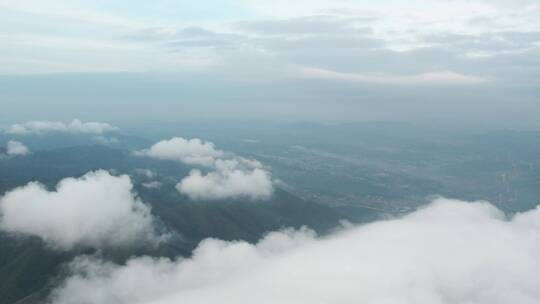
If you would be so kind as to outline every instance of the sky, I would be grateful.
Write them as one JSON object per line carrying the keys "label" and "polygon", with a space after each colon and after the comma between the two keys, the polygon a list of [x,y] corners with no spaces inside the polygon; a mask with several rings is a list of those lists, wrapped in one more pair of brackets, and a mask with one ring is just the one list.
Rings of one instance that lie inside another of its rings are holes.
{"label": "sky", "polygon": [[226,119],[307,120],[331,122],[379,120],[538,129],[540,110],[540,2],[532,0],[471,0],[305,1],[247,1],[237,0],[203,1],[164,0],[152,1],[52,1],[0,0],[0,106],[9,110],[0,115],[0,125],[22,120],[75,118],[112,121]]}

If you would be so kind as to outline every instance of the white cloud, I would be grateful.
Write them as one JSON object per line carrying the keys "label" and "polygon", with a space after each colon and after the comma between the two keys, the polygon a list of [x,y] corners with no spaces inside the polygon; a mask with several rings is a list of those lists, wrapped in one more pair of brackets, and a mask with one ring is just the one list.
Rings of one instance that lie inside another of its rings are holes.
{"label": "white cloud", "polygon": [[485,83],[486,79],[478,76],[466,75],[450,71],[441,71],[407,75],[377,74],[346,73],[323,69],[316,68],[302,67],[297,70],[293,73],[296,77],[311,79],[320,79],[341,81],[373,83],[400,85],[471,85]]}
{"label": "white cloud", "polygon": [[205,142],[199,139],[185,139],[181,137],[176,137],[169,140],[164,140],[155,144],[146,150],[136,152],[137,155],[143,155],[159,159],[179,161],[186,164],[197,165],[212,166],[216,158],[223,156],[223,152],[214,148],[214,144],[210,142]]}
{"label": "white cloud", "polygon": [[268,199],[273,191],[273,183],[269,172],[264,168],[260,162],[236,156],[232,154],[227,155],[223,151],[216,149],[213,143],[196,139],[185,139],[178,136],[169,140],[160,141],[148,149],[135,152],[136,155],[147,156],[161,159],[178,161],[187,164],[205,166],[214,169],[206,174],[197,169],[192,170],[189,175],[181,180],[176,186],[177,190],[195,200],[214,200],[230,198]]}
{"label": "white cloud", "polygon": [[67,178],[60,181],[54,191],[48,191],[43,184],[34,182],[7,192],[0,200],[0,229],[8,232],[39,237],[52,247],[58,249],[67,250],[79,245],[98,248],[105,247],[125,246],[140,241],[149,241],[154,243],[160,239],[156,234],[154,227],[154,219],[150,212],[150,208],[142,203],[132,192],[133,186],[129,177],[125,175],[119,176],[112,176],[108,172],[101,170],[89,173],[79,178]]}
{"label": "white cloud", "polygon": [[200,200],[207,199],[211,200],[235,197],[245,197],[251,199],[266,199],[270,197],[273,191],[273,184],[269,172],[263,169],[262,165],[256,161],[242,158],[236,158],[229,160],[217,160],[215,164],[215,171],[210,172],[205,175],[199,170],[192,170],[189,175],[180,181],[176,187],[178,191],[189,196],[192,200]]}
{"label": "white cloud", "polygon": [[6,154],[7,156],[11,156],[26,155],[30,153],[30,150],[22,143],[18,141],[12,140],[11,140],[7,143],[6,150]]}
{"label": "white cloud", "polygon": [[11,125],[5,132],[9,134],[39,134],[51,132],[79,133],[100,134],[107,132],[119,129],[107,123],[95,122],[83,122],[77,119],[75,119],[67,124],[62,122],[52,121],[31,121],[20,124]]}
{"label": "white cloud", "polygon": [[531,304],[540,302],[540,254],[540,210],[536,209],[507,219],[503,213],[490,204],[481,202],[468,203],[440,198],[430,206],[399,219],[381,221],[343,231],[327,237],[315,238],[308,230],[273,232],[255,245],[241,241],[229,242],[212,239],[203,240],[190,259],[167,260],[145,257],[135,258],[120,266],[85,258],[77,259],[72,265],[73,275],[52,293],[53,303],[147,303],[158,304],[181,303],[227,303],[354,303],[453,304],[458,303],[497,304],[510,303]]}
{"label": "white cloud", "polygon": [[146,182],[142,183],[142,186],[146,188],[153,189],[158,189],[162,187],[162,183],[158,181],[149,181],[151,182]]}

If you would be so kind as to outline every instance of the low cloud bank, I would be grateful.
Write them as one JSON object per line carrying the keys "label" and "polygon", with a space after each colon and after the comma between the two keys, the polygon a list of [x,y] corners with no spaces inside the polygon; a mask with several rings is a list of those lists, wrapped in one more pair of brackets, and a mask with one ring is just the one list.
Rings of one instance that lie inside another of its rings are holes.
{"label": "low cloud bank", "polygon": [[68,250],[76,246],[84,246],[97,248],[125,246],[139,242],[159,242],[163,237],[156,233],[154,227],[154,219],[151,214],[150,208],[137,199],[132,191],[133,186],[129,177],[125,175],[119,176],[112,176],[107,171],[99,170],[85,175],[79,178],[66,178],[59,182],[54,191],[48,191],[43,184],[34,182],[7,192],[0,200],[0,230],[18,234],[41,237],[51,247],[62,250]]}
{"label": "low cloud bank", "polygon": [[176,186],[177,190],[194,200],[217,200],[231,198],[268,199],[273,192],[273,184],[270,173],[257,161],[244,158],[216,149],[213,143],[196,139],[185,139],[178,136],[169,140],[160,141],[148,149],[135,152],[136,155],[145,156],[161,159],[178,161],[190,165],[198,165],[210,168],[213,170],[205,174],[199,169],[192,170],[189,175],[181,180]]}
{"label": "low cloud bank", "polygon": [[21,135],[28,134],[42,134],[52,132],[77,133],[101,134],[119,129],[107,123],[95,122],[83,122],[77,119],[75,119],[69,123],[53,121],[29,121],[24,123],[12,125],[4,132],[10,134],[17,134]]}
{"label": "low cloud bank", "polygon": [[72,275],[52,293],[51,299],[54,304],[81,303],[141,303],[150,304],[195,303],[288,303],[292,304],[341,303],[453,304],[458,303],[493,304],[513,303],[532,304],[540,301],[540,210],[537,209],[508,218],[492,205],[484,202],[469,203],[453,200],[439,199],[427,207],[402,218],[377,222],[344,230],[328,237],[318,238],[309,230],[273,232],[256,244],[250,244],[242,241],[228,242],[212,239],[203,240],[189,259],[170,260],[145,257],[134,258],[121,266],[89,258],[80,258],[71,263]]}

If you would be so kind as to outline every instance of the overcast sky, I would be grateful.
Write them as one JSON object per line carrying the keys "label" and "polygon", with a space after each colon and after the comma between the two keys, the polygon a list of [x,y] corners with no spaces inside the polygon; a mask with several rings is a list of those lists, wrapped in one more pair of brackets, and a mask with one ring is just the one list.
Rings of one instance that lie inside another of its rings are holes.
{"label": "overcast sky", "polygon": [[[162,0],[152,1],[52,1],[0,0],[0,104],[11,110],[0,117],[0,124],[16,119],[75,118],[143,119],[149,114],[166,119],[186,118],[291,119],[327,121],[400,120],[418,122],[443,122],[447,124],[484,124],[493,126],[539,128],[540,64],[540,2],[532,0],[450,0],[326,1],[314,0],[283,1],[234,0],[206,1]],[[34,109],[37,103],[45,103],[48,109]],[[131,114],[117,114],[126,110],[127,105]]]}

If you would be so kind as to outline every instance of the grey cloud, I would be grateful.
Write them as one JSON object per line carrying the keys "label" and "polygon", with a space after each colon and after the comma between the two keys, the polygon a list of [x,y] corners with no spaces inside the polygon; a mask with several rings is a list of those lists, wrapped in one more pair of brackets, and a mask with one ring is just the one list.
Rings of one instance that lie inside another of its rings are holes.
{"label": "grey cloud", "polygon": [[[104,108],[114,107],[116,111],[101,111],[100,115],[119,118],[127,106],[141,113],[148,113],[147,101],[154,98],[165,107],[153,107],[150,111],[161,117],[176,119],[178,114],[187,117],[219,117],[281,119],[285,117],[337,121],[345,120],[401,119],[415,122],[426,119],[437,121],[445,120],[452,124],[456,119],[465,117],[472,123],[488,121],[497,126],[519,125],[526,120],[529,125],[538,125],[538,87],[540,56],[536,33],[511,31],[500,24],[494,27],[480,26],[468,30],[436,28],[443,34],[422,36],[429,28],[417,28],[418,32],[407,32],[407,49],[394,48],[393,43],[401,42],[391,34],[376,36],[367,29],[393,19],[379,16],[381,22],[370,24],[371,20],[316,16],[312,17],[237,23],[213,31],[202,27],[170,28],[155,28],[142,31],[139,38],[140,42],[162,47],[169,51],[158,61],[170,63],[190,61],[192,53],[215,59],[201,68],[175,69],[179,66],[170,66],[171,75],[160,75],[159,94],[155,94],[157,87],[154,79],[146,82],[120,80],[116,89],[108,84],[98,84],[103,91],[89,90],[92,86],[79,86],[82,90],[75,90],[75,86],[64,86],[61,82],[80,81],[81,76],[72,77],[48,76],[58,84],[41,85],[55,88],[47,99],[48,103],[60,106],[73,117],[76,113],[98,111],[91,104],[94,100]],[[289,72],[297,66],[326,70],[346,75],[342,79],[361,79],[350,75],[388,75],[399,78],[447,72],[489,80],[463,90],[435,87],[428,92],[422,87],[409,86],[406,90],[394,91],[388,90],[396,81],[363,84],[312,78],[299,80]],[[26,113],[18,117],[31,116],[33,105],[40,104],[41,97],[33,89],[35,85],[24,86],[30,89],[27,93],[4,80],[3,93],[14,112]],[[468,52],[493,53],[486,57],[467,57]],[[478,28],[490,30],[488,34],[464,35],[460,33],[474,33]],[[516,110],[515,101],[526,100],[527,107]],[[100,82],[108,82],[113,76],[99,75]],[[144,63],[151,71],[156,63],[150,60]],[[60,115],[48,108],[49,115]]]}
{"label": "grey cloud", "polygon": [[240,44],[246,38],[240,35],[228,33],[221,33],[199,27],[187,27],[185,28],[152,28],[144,29],[127,37],[128,39],[137,41],[148,42],[157,42],[169,49],[176,50],[180,50],[183,48],[231,48]]}
{"label": "grey cloud", "polygon": [[225,39],[195,39],[191,40],[181,40],[173,41],[166,43],[166,46],[172,49],[180,50],[183,48],[231,48],[237,45],[238,42]]}
{"label": "grey cloud", "polygon": [[[530,51],[538,37],[538,33],[527,33],[502,31],[479,35],[467,35],[452,33],[418,36],[418,43],[432,45],[428,47],[418,47],[404,51],[391,50],[386,40],[374,36],[371,30],[365,26],[360,28],[355,27],[356,20],[331,16],[315,16],[311,17],[247,22],[234,24],[245,33],[220,33],[201,28],[187,28],[171,31],[167,39],[160,42],[168,48],[177,51],[194,47],[219,49],[220,63],[214,67],[215,74],[227,75],[233,73],[239,78],[249,75],[246,79],[271,79],[275,77],[283,77],[291,65],[296,65],[331,70],[341,73],[407,75],[440,73],[448,70],[453,73],[494,80],[507,73],[501,73],[500,67],[490,65],[490,61],[480,57],[471,57],[466,55],[475,52],[494,52],[493,56],[503,55],[502,51],[512,51],[509,55],[519,57],[518,52]],[[245,57],[249,59],[253,64],[245,64]],[[267,62],[272,62],[270,71]]]}
{"label": "grey cloud", "polygon": [[367,35],[372,33],[372,29],[365,27],[354,27],[354,21],[359,21],[356,19],[351,19],[339,18],[331,16],[311,16],[309,17],[296,18],[277,20],[253,21],[236,23],[236,27],[242,30],[263,35],[284,35],[288,36],[295,35],[304,35],[309,34],[313,35],[328,34],[333,34],[342,35],[346,33],[348,34]]}
{"label": "grey cloud", "polygon": [[514,51],[525,50],[532,47],[535,47],[538,42],[540,42],[540,32],[524,32],[498,31],[500,32],[495,32],[472,35],[470,34],[454,34],[456,33],[435,34],[424,36],[422,40],[426,42],[443,45],[447,47],[469,52],[478,51],[490,52],[495,54],[506,51]]}
{"label": "grey cloud", "polygon": [[[348,49],[352,50],[357,49],[367,49],[380,48],[385,45],[384,41],[377,39],[367,37],[355,36],[325,36],[322,35],[316,36],[297,38],[285,39],[261,39],[257,41],[260,45],[265,47],[268,50],[274,52],[299,51],[313,50],[322,51],[330,51],[338,49]],[[332,55],[332,53],[327,53],[327,55]]]}
{"label": "grey cloud", "polygon": [[181,30],[179,32],[181,36],[190,37],[213,37],[217,34],[215,32],[199,27],[186,27],[188,28],[184,28]]}
{"label": "grey cloud", "polygon": [[156,40],[178,39],[197,38],[205,38],[214,37],[218,34],[210,30],[199,27],[189,27],[177,29],[178,28],[155,27],[143,29],[126,37],[127,38],[133,40],[151,41]]}
{"label": "grey cloud", "polygon": [[230,33],[218,32],[198,27],[190,27],[178,29],[170,28],[152,28],[143,30],[131,36],[134,40],[151,40],[161,42],[165,47],[177,50],[194,47],[203,48],[261,48],[271,52],[277,49],[328,48],[363,48],[382,47],[385,42],[372,36],[373,32],[369,27],[359,27],[355,26],[356,19],[348,19],[329,16],[311,16],[313,17],[296,18],[281,20],[275,20],[240,22],[233,25],[243,33]]}
{"label": "grey cloud", "polygon": [[222,48],[229,48],[240,47],[242,43],[247,39],[241,35],[225,33],[221,33],[195,28],[188,28],[180,31],[180,35],[165,43],[166,47],[177,49],[182,48],[199,47]]}

